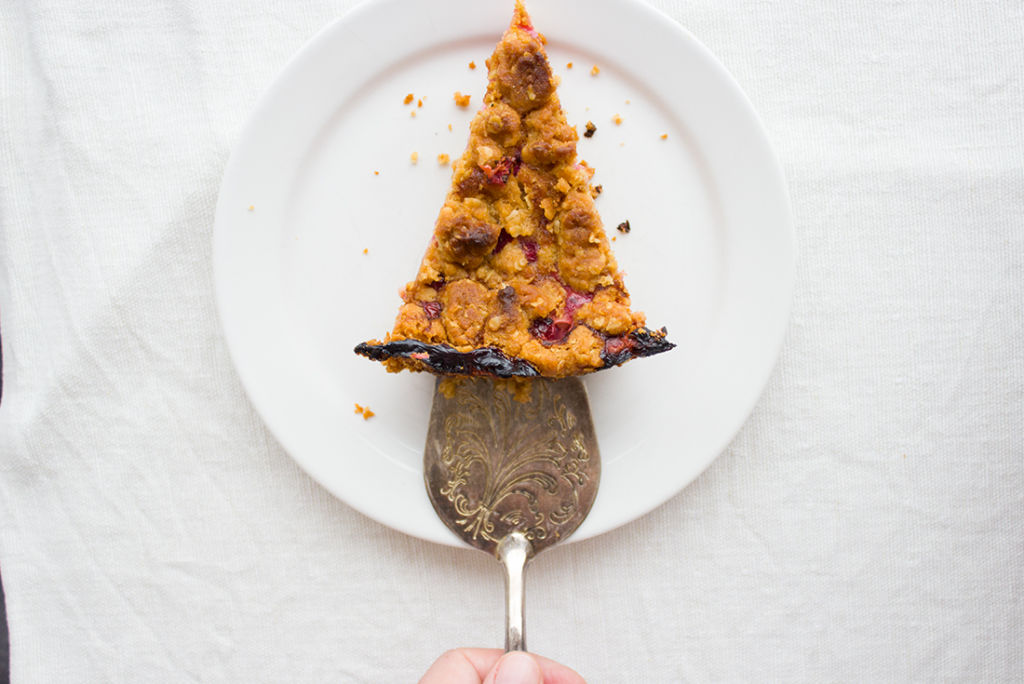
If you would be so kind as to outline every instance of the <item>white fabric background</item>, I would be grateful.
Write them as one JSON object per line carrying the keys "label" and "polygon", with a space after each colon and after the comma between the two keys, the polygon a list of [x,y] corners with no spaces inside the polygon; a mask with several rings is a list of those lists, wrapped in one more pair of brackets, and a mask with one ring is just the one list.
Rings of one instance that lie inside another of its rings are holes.
{"label": "white fabric background", "polygon": [[[746,90],[763,119],[789,177],[800,257],[792,323],[776,372],[751,419],[729,448],[697,482],[648,517],[600,538],[549,552],[531,567],[528,617],[530,646],[578,669],[593,682],[751,681],[1024,681],[1024,6],[1016,0],[843,2],[734,0],[652,0],[715,52]],[[235,137],[261,91],[304,41],[354,3],[346,0],[166,2],[8,0],[0,4],[0,296],[6,382],[0,417],[0,567],[9,605],[13,682],[412,682],[447,647],[500,644],[502,609],[499,569],[482,555],[429,545],[382,527],[339,503],[301,472],[273,440],[245,398],[220,335],[211,293],[211,229],[220,178]]]}

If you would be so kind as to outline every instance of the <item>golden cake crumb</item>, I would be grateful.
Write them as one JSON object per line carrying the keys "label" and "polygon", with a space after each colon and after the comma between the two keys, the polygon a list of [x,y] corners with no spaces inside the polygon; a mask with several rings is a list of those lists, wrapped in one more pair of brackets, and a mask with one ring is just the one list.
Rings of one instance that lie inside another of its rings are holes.
{"label": "golden cake crumb", "polygon": [[376,171],[373,172],[375,176],[379,176],[379,171],[374,170]]}
{"label": "golden cake crumb", "polygon": [[600,73],[600,69],[597,65],[593,65],[593,66],[590,72],[592,76],[596,76]]}
{"label": "golden cake crumb", "polygon": [[437,160],[439,164],[443,166],[448,164],[450,161],[450,157],[447,153],[442,153],[437,155]]}
{"label": "golden cake crumb", "polygon": [[667,133],[663,133],[660,137],[661,140],[665,140],[668,138],[668,134]]}
{"label": "golden cake crumb", "polygon": [[476,69],[476,65],[475,61],[470,61],[468,66],[471,70],[475,70]]}
{"label": "golden cake crumb", "polygon": [[596,126],[593,122],[588,120],[586,123],[585,127],[584,138],[592,138],[597,129]]}
{"label": "golden cake crumb", "polygon": [[451,132],[453,129],[453,127],[451,123],[450,122],[447,126],[448,130]]}
{"label": "golden cake crumb", "polygon": [[417,101],[417,107],[421,108],[423,105],[423,100],[422,98]]}
{"label": "golden cake crumb", "polygon": [[[530,401],[532,390],[532,378],[520,377],[513,377],[509,378],[493,378],[495,390],[504,390],[511,394],[514,400],[521,403],[525,403]],[[442,377],[438,387],[438,392],[447,399],[453,398],[460,385],[468,379],[464,376],[457,376],[450,375]]]}
{"label": "golden cake crumb", "polygon": [[503,389],[513,395],[514,400],[521,403],[526,403],[530,401],[532,390],[533,378],[514,377],[510,378],[498,378],[494,380],[495,389]]}
{"label": "golden cake crumb", "polygon": [[615,114],[612,118],[612,121],[617,125],[621,125],[623,121],[623,119],[619,114]]}
{"label": "golden cake crumb", "polygon": [[457,106],[465,108],[469,107],[471,98],[470,94],[463,94],[459,91],[454,92],[454,100]]}
{"label": "golden cake crumb", "polygon": [[362,406],[355,402],[355,413],[363,416],[364,420],[367,420],[376,415],[368,406]]}
{"label": "golden cake crumb", "polygon": [[416,110],[412,110],[409,115],[413,118],[414,118],[418,115],[417,114]]}
{"label": "golden cake crumb", "polygon": [[449,399],[453,398],[458,387],[464,380],[464,378],[460,376],[444,376],[438,386],[438,392],[444,397]]}
{"label": "golden cake crumb", "polygon": [[406,95],[404,99],[403,104],[408,105],[412,103],[414,99],[415,99],[414,94],[410,93]]}
{"label": "golden cake crumb", "polygon": [[413,152],[411,153],[410,158],[411,163],[415,165],[416,163],[417,165],[419,157],[418,152]]}
{"label": "golden cake crumb", "polygon": [[568,69],[572,69],[573,67],[573,61],[572,63],[571,61],[567,63],[566,68]]}
{"label": "golden cake crumb", "polygon": [[[513,378],[495,378],[493,382],[496,390],[504,390],[511,394],[514,400],[523,403],[530,401],[532,389],[532,378],[511,377]],[[468,379],[464,376],[449,375],[442,377],[438,387],[438,392],[446,398],[450,399],[454,397],[459,386]]]}
{"label": "golden cake crumb", "polygon": [[363,254],[365,255],[368,254],[368,248],[364,248],[363,250]]}
{"label": "golden cake crumb", "polygon": [[249,211],[253,211],[254,209],[254,205],[250,205],[248,208]]}

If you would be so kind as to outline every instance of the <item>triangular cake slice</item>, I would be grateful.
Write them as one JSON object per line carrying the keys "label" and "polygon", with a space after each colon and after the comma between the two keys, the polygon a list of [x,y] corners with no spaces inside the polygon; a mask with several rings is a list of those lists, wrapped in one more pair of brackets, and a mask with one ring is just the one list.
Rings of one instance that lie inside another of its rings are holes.
{"label": "triangular cake slice", "polygon": [[552,74],[543,45],[544,39],[535,31],[521,1],[517,0],[513,21],[487,62],[489,82],[482,107],[472,121],[468,147],[454,166],[452,187],[436,221],[434,234],[414,281],[406,285],[393,331],[383,339],[357,345],[355,352],[384,363],[389,371],[423,370],[441,374],[467,375],[563,377],[584,374],[671,349],[664,332],[647,329],[644,314],[630,310],[630,300],[593,201],[592,169],[576,158],[577,132],[568,125],[556,93],[557,80]]}

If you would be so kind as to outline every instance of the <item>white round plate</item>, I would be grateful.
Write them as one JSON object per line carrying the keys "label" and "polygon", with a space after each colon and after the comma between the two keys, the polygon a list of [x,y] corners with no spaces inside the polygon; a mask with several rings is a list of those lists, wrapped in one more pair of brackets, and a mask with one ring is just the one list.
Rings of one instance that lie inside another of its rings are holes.
{"label": "white round plate", "polygon": [[[435,516],[424,489],[421,460],[434,382],[429,374],[391,374],[351,351],[356,344],[389,331],[400,302],[397,292],[415,274],[450,182],[450,167],[437,162],[439,153],[459,157],[487,82],[484,62],[510,20],[514,2],[375,0],[360,5],[305,44],[267,91],[242,132],[226,170],[217,207],[213,254],[217,303],[230,352],[252,402],[280,443],[307,472],[341,500],[388,526],[436,543],[460,544]],[[602,482],[595,506],[573,539],[594,536],[648,513],[696,478],[729,442],[748,416],[770,375],[787,325],[794,273],[791,216],[783,177],[758,118],[740,89],[711,53],[675,22],[637,0],[547,0],[528,4],[535,26],[544,34],[565,112],[581,133],[588,119],[598,126],[593,138],[580,138],[579,154],[593,166],[604,193],[596,200],[636,307],[646,313],[651,328],[666,326],[678,349],[586,377],[603,460]],[[471,108],[456,107],[453,92],[471,94]],[[353,411],[357,402],[377,414],[367,421]],[[633,232],[621,235],[614,227],[628,218]]]}

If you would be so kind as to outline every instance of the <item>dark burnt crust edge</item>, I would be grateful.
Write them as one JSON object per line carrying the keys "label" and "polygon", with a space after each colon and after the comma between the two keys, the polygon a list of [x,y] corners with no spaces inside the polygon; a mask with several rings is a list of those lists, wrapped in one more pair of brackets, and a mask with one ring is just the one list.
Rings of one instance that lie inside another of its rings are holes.
{"label": "dark burnt crust edge", "polygon": [[[407,339],[378,344],[360,343],[354,348],[355,353],[376,361],[382,361],[392,358],[405,358],[419,363],[425,370],[442,375],[458,375],[487,376],[503,378],[518,377],[537,377],[541,375],[532,364],[520,358],[510,357],[495,347],[482,347],[466,352],[461,352],[446,344],[431,344],[416,340]],[[614,353],[602,352],[601,357],[604,365],[596,371],[620,365],[634,358],[650,356],[671,350],[677,345],[666,340],[666,330],[652,331],[645,327],[635,330],[628,334],[629,344],[623,349]]]}
{"label": "dark burnt crust edge", "polygon": [[632,359],[651,356],[673,349],[676,345],[666,339],[667,331],[664,327],[658,331],[652,331],[646,327],[642,327],[630,332],[627,337],[630,343],[622,350],[615,353],[603,352],[601,357],[605,364],[604,368],[620,365]]}
{"label": "dark burnt crust edge", "polygon": [[432,344],[406,339],[380,344],[361,343],[354,348],[355,352],[373,360],[380,361],[396,357],[405,358],[422,364],[426,370],[443,375],[461,375],[490,376],[503,378],[514,377],[535,377],[541,375],[533,365],[521,359],[511,358],[496,348],[490,347],[477,348],[467,352],[461,352],[448,345],[442,344]]}

